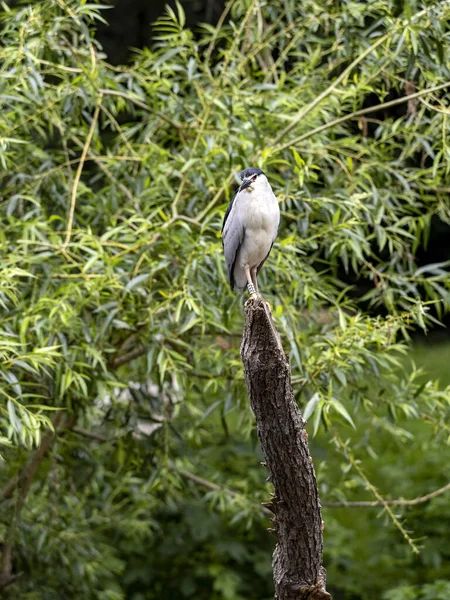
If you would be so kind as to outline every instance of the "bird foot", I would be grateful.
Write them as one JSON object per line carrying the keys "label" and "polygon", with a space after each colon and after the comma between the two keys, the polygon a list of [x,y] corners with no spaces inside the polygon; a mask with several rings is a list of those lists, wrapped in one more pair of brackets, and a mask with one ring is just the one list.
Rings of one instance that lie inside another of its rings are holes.
{"label": "bird foot", "polygon": [[245,305],[246,307],[254,304],[256,300],[257,300],[259,296],[256,294],[251,296],[246,300]]}
{"label": "bird foot", "polygon": [[261,297],[260,294],[256,293],[251,294],[250,299],[249,297],[245,303],[246,304],[250,302],[252,302],[256,300]]}

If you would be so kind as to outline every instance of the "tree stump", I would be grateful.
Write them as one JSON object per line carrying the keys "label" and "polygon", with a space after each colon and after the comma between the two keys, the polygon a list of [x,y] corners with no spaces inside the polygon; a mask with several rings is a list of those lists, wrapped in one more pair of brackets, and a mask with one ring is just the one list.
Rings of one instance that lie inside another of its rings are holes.
{"label": "tree stump", "polygon": [[241,354],[250,403],[256,419],[258,434],[269,473],[269,481],[274,485],[274,496],[265,506],[273,512],[273,530],[277,537],[272,563],[275,589],[275,600],[331,600],[331,595],[325,590],[326,572],[322,565],[322,553],[323,547],[321,510],[314,468],[308,447],[308,436],[304,428],[305,422],[295,401],[291,384],[291,373],[289,361],[283,350],[279,335],[276,330],[268,306],[262,298],[250,298],[245,307],[245,324],[241,347]]}

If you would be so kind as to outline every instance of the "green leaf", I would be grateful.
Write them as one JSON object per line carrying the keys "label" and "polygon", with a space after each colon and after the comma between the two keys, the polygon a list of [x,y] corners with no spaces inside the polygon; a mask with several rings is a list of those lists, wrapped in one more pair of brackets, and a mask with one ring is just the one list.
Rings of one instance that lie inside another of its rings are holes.
{"label": "green leaf", "polygon": [[317,406],[320,401],[321,397],[319,393],[317,392],[313,394],[313,395],[307,403],[303,412],[303,416],[305,420],[308,420],[313,413],[314,413]]}
{"label": "green leaf", "polygon": [[143,282],[147,280],[150,274],[148,273],[143,273],[131,279],[130,280],[126,285],[124,289],[127,292],[142,284]]}
{"label": "green leaf", "polygon": [[343,416],[346,421],[355,429],[355,425],[350,415],[342,403],[334,398],[332,398],[328,403],[342,416]]}

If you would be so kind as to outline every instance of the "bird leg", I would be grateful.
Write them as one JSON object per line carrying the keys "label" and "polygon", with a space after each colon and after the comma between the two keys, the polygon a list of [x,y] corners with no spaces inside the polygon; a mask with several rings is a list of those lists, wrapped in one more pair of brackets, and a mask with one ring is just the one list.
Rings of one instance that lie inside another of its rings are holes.
{"label": "bird leg", "polygon": [[249,266],[248,264],[244,266],[244,270],[246,277],[248,284],[247,282],[247,286],[249,293],[253,296],[251,297],[255,297],[257,296],[255,288],[252,279]]}
{"label": "bird leg", "polygon": [[259,291],[257,281],[257,271],[258,267],[256,266],[250,270],[252,281],[254,285],[255,291],[256,289],[256,294],[259,295]]}

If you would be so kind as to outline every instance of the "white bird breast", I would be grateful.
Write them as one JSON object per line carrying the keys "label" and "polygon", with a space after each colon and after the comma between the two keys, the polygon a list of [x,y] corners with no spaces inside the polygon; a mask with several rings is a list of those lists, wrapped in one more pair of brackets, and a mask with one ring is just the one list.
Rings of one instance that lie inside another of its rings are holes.
{"label": "white bird breast", "polygon": [[243,271],[244,265],[248,264],[250,268],[258,266],[266,257],[277,235],[280,218],[280,214],[278,202],[265,175],[261,174],[252,185],[243,190],[239,194],[237,210],[241,221],[245,227],[245,236],[237,257],[235,268],[236,283],[241,287],[246,285],[245,275]]}

